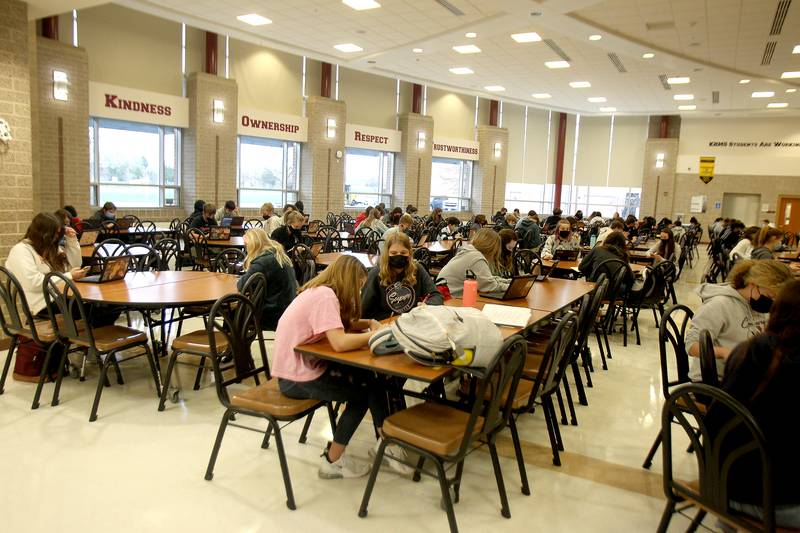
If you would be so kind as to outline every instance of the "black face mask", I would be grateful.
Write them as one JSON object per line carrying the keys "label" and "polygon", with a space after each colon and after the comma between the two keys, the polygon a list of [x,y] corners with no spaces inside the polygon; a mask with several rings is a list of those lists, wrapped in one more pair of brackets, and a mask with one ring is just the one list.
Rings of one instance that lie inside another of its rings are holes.
{"label": "black face mask", "polygon": [[297,236],[301,236],[302,234],[302,229],[291,228],[291,231],[293,235]]}
{"label": "black face mask", "polygon": [[562,239],[564,239],[568,238],[571,232],[569,231],[561,231],[560,230],[559,235]]}
{"label": "black face mask", "polygon": [[768,313],[772,306],[774,300],[762,294],[756,299],[751,296],[749,300],[750,305],[753,310],[759,313]]}
{"label": "black face mask", "polygon": [[395,255],[393,256],[389,256],[388,260],[390,268],[397,269],[406,268],[409,262],[410,257],[403,255]]}

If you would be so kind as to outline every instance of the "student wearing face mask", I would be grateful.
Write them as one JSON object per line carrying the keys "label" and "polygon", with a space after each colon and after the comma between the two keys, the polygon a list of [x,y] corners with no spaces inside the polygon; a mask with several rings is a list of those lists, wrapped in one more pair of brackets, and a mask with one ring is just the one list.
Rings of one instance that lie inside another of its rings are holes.
{"label": "student wearing face mask", "polygon": [[403,214],[398,220],[398,224],[390,228],[383,234],[383,242],[380,243],[380,252],[382,255],[386,248],[386,244],[390,236],[398,233],[405,234],[413,225],[413,218],[407,214]]}
{"label": "student wearing face mask", "polygon": [[297,211],[291,211],[285,216],[286,225],[278,227],[271,235],[271,239],[280,243],[285,251],[289,251],[297,244],[302,243],[302,230],[305,220],[304,216]]}
{"label": "student wearing face mask", "polygon": [[90,219],[91,221],[96,222],[103,222],[114,221],[116,218],[116,212],[117,208],[113,202],[106,202],[102,207],[102,208],[95,212]]}
{"label": "student wearing face mask", "polygon": [[496,274],[509,279],[513,275],[514,269],[514,259],[513,257],[518,241],[516,233],[510,229],[504,229],[499,232],[499,234],[501,241],[501,251]]}
{"label": "student wearing face mask", "polygon": [[708,330],[713,340],[718,374],[722,376],[726,361],[732,349],[741,343],[762,332],[766,323],[773,300],[783,285],[793,279],[791,272],[787,266],[777,260],[751,261],[738,262],[731,271],[725,284],[703,284],[698,291],[702,304],[695,314],[684,339],[690,359],[690,378],[695,381],[701,381],[699,357],[699,335],[702,330]]}
{"label": "student wearing face mask", "polygon": [[551,260],[557,250],[578,250],[580,247],[580,241],[578,235],[572,232],[570,224],[566,219],[562,219],[557,225],[556,232],[548,237],[543,248],[541,256],[543,260]]}
{"label": "student wearing face mask", "polygon": [[218,225],[215,218],[216,206],[210,203],[205,203],[203,209],[199,214],[194,215],[190,222],[190,228],[200,229]]}
{"label": "student wearing face mask", "polygon": [[759,260],[775,258],[774,253],[780,251],[782,247],[782,243],[784,232],[776,228],[764,227],[759,232],[757,241],[758,245],[751,251],[751,258]]}
{"label": "student wearing face mask", "polygon": [[648,255],[654,258],[654,265],[664,261],[671,261],[677,265],[681,252],[680,245],[676,243],[671,230],[666,227],[659,232],[659,241],[648,250]]}
{"label": "student wearing face mask", "polygon": [[[425,268],[412,258],[412,244],[410,238],[403,233],[393,232],[386,240],[386,253],[381,254],[379,265],[369,270],[368,277],[361,294],[362,317],[366,319],[383,320],[393,315],[409,311],[421,302],[431,305],[443,305],[443,298]],[[403,287],[395,287],[399,282]]]}

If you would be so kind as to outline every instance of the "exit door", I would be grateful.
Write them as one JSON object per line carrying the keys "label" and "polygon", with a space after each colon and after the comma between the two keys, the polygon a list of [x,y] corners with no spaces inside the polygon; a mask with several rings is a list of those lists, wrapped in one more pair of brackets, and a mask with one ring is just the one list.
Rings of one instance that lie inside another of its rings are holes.
{"label": "exit door", "polygon": [[785,231],[796,233],[800,232],[800,197],[796,196],[780,196],[779,203],[775,223],[777,227]]}

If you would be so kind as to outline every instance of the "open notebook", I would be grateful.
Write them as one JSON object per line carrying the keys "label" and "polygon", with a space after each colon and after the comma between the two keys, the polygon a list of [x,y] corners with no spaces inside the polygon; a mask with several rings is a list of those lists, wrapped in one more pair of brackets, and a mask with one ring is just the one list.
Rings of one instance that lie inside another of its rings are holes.
{"label": "open notebook", "polygon": [[492,322],[499,326],[510,326],[523,328],[527,326],[531,316],[531,310],[526,307],[517,307],[505,305],[489,304],[485,304],[482,310],[483,314],[487,316]]}

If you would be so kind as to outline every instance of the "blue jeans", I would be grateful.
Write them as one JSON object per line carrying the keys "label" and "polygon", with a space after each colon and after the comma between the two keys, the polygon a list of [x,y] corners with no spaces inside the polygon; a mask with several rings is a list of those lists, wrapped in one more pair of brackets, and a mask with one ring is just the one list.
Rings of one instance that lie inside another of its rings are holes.
{"label": "blue jeans", "polygon": [[325,373],[315,380],[304,382],[297,382],[279,377],[279,388],[285,396],[295,399],[314,399],[333,402],[346,402],[345,410],[338,419],[333,439],[338,444],[347,445],[367,411],[370,411],[375,427],[380,428],[388,413],[388,407],[386,389],[373,373],[351,367],[329,363]]}

